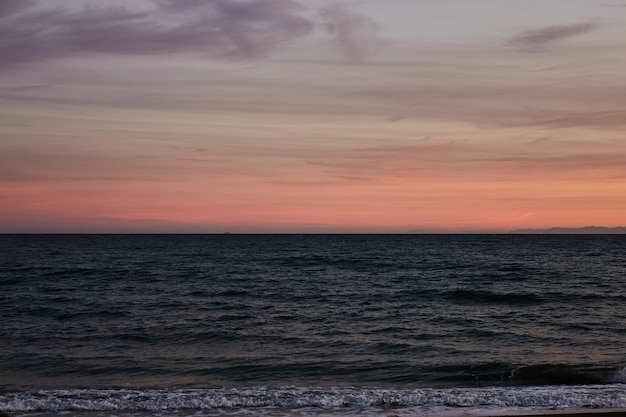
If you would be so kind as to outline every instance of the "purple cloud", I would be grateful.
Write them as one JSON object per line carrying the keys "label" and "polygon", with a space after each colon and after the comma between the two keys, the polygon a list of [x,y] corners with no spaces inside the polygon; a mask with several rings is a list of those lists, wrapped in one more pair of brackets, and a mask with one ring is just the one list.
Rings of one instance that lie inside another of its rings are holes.
{"label": "purple cloud", "polygon": [[296,13],[304,8],[294,0],[155,0],[153,8],[142,11],[133,11],[118,7],[92,7],[79,10],[44,10],[36,8],[37,2],[26,0],[0,0],[0,70],[10,68],[16,65],[78,53],[109,53],[142,55],[192,51],[226,59],[248,59],[266,55],[283,43],[309,34],[315,26],[312,22]]}
{"label": "purple cloud", "polygon": [[597,23],[587,22],[568,25],[555,25],[533,30],[525,31],[512,38],[506,45],[526,51],[533,51],[540,50],[552,43],[560,40],[588,33],[598,28]]}
{"label": "purple cloud", "polygon": [[348,11],[338,4],[319,10],[324,23],[324,25],[328,33],[332,35],[335,39],[342,52],[350,62],[357,63],[363,61],[369,51],[376,42],[375,37],[375,27],[371,19],[364,16],[355,14]]}
{"label": "purple cloud", "polygon": [[0,19],[4,17],[15,13],[21,9],[27,8],[33,5],[33,0],[0,0]]}

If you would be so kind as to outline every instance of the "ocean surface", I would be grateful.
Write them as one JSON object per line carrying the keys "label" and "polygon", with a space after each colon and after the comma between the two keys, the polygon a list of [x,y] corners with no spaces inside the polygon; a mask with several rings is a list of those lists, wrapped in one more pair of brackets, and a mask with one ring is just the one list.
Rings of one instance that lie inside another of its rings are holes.
{"label": "ocean surface", "polygon": [[388,416],[517,413],[534,410],[626,407],[626,235],[0,235],[0,410],[15,416],[39,415],[148,416]]}

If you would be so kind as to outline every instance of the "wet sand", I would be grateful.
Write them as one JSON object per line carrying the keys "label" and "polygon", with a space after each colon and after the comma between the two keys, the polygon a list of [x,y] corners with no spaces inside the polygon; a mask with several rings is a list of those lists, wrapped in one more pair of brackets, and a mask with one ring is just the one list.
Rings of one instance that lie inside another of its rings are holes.
{"label": "wet sand", "polygon": [[488,414],[483,417],[535,417],[539,416],[560,417],[626,417],[626,409],[599,409],[595,410],[570,410],[566,411],[560,410],[550,411],[537,411],[537,413],[529,413],[525,412],[522,414],[507,414],[503,415],[499,414]]}

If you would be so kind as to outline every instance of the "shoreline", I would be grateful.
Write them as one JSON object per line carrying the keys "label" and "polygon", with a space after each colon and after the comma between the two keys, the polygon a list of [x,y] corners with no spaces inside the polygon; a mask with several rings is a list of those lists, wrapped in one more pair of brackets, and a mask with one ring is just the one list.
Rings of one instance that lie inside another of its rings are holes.
{"label": "shoreline", "polygon": [[[626,408],[607,409],[601,408],[596,409],[579,409],[557,410],[537,410],[537,412],[529,412],[528,410],[520,411],[520,413],[499,413],[477,414],[476,417],[535,417],[539,416],[560,417],[626,417]],[[461,414],[467,416],[474,415],[472,414]]]}
{"label": "shoreline", "polygon": [[[312,412],[308,410],[295,409],[289,410],[279,408],[272,411],[247,409],[235,412],[217,413],[213,410],[202,409],[160,410],[84,410],[62,411],[25,411],[9,412],[0,410],[0,417],[107,417],[111,416],[122,417],[162,417],[166,416],[185,417],[194,417],[237,416],[248,417],[252,416],[279,417],[341,416],[357,416],[361,413],[355,413],[351,410],[327,410],[327,412]],[[403,409],[395,409],[379,410],[373,414],[388,417],[626,417],[626,408],[562,409],[524,409],[516,408],[512,409],[488,410],[473,409],[469,410],[441,410],[421,411],[409,408]]]}
{"label": "shoreline", "polygon": [[[530,413],[520,414],[515,414],[515,417],[551,416],[566,417],[572,416],[577,417],[626,417],[626,408],[613,409],[598,409],[597,411],[591,410],[569,410],[565,411],[555,410],[543,411],[538,413],[528,414]],[[487,417],[500,417],[496,415],[490,415]]]}
{"label": "shoreline", "polygon": [[[626,407],[617,409],[598,409],[588,410],[584,409],[558,410],[520,410],[508,412],[504,410],[489,412],[485,411],[473,412],[469,411],[461,412],[450,411],[438,412],[421,412],[396,410],[390,410],[381,414],[386,417],[626,417]],[[115,416],[120,417],[161,417],[167,415],[179,417],[212,417],[218,415],[207,410],[177,410],[171,413],[164,412],[163,410],[155,411],[80,411],[53,412],[49,411],[7,413],[0,410],[0,417],[92,417],[96,416],[101,417]],[[294,409],[292,414],[283,412],[277,412],[276,416],[284,417],[288,416],[293,417],[318,415],[315,413],[302,413]],[[320,416],[352,416],[357,414],[338,412],[334,411],[330,413],[321,413]],[[256,413],[248,411],[242,414],[236,413],[241,416],[274,416],[270,413]],[[225,416],[230,416],[235,414],[219,414]]]}

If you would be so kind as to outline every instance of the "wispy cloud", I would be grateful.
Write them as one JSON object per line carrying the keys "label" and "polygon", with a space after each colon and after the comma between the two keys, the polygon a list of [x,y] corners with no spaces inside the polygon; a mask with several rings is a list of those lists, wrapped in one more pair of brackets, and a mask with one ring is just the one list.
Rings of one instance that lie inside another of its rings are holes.
{"label": "wispy cloud", "polygon": [[373,22],[370,18],[350,12],[339,4],[334,5],[320,10],[320,14],[327,32],[333,36],[344,55],[353,63],[357,63],[363,61],[369,52],[378,44],[375,34],[375,26]]}
{"label": "wispy cloud", "polygon": [[[542,115],[530,115],[527,120],[518,126],[537,126],[551,129],[584,127],[588,128],[611,129],[620,129],[626,126],[626,112],[622,110],[607,111],[569,112],[543,112],[548,114],[548,116]],[[516,126],[516,124],[511,125]]]}
{"label": "wispy cloud", "polygon": [[313,22],[297,14],[303,7],[294,0],[254,0],[243,2],[228,0],[185,1],[157,0],[152,8],[138,11],[117,7],[87,7],[80,10],[42,10],[32,1],[3,0],[0,4],[0,69],[6,69],[18,64],[83,52],[92,52],[142,55],[192,51],[221,58],[238,59],[248,59],[265,55],[282,43],[309,34],[314,28]]}
{"label": "wispy cloud", "polygon": [[318,153],[315,159],[310,158],[307,163],[312,166],[323,168],[326,176],[343,181],[354,182],[356,178],[360,181],[382,181],[405,178],[404,179],[418,178],[433,175],[446,175],[444,171],[453,172],[457,163],[462,163],[468,154],[474,153],[477,149],[463,141],[459,143],[452,141],[444,143],[419,143],[411,145],[386,145],[364,148],[350,149],[326,154]]}
{"label": "wispy cloud", "polygon": [[[314,29],[313,22],[297,14],[306,8],[292,0],[256,0],[244,2],[229,0],[210,0],[206,1],[188,0],[184,1],[174,0],[158,0],[158,10],[164,19],[179,18],[183,26],[165,34],[167,39],[173,41],[174,45],[187,44],[208,47],[210,53],[219,57],[248,59],[265,55],[284,42],[307,35]],[[180,35],[184,39],[177,39]]]}
{"label": "wispy cloud", "polygon": [[1,0],[0,6],[0,70],[10,68],[16,65],[80,53],[105,53],[131,55],[151,55],[184,52],[192,52],[219,59],[252,59],[266,56],[284,43],[307,36],[318,27],[324,27],[331,38],[339,44],[342,54],[353,62],[360,62],[365,56],[369,43],[373,38],[373,25],[370,19],[353,13],[338,5],[316,11],[306,7],[296,0],[154,0],[147,9],[134,9],[107,5],[68,9],[50,9],[50,3],[28,0]]}
{"label": "wispy cloud", "polygon": [[507,45],[523,51],[538,51],[543,49],[553,43],[561,40],[585,34],[597,29],[599,24],[593,22],[585,22],[567,25],[554,25],[532,30],[525,31],[517,35],[508,41]]}
{"label": "wispy cloud", "polygon": [[501,177],[507,173],[511,176],[520,178],[519,173],[524,172],[523,178],[546,178],[550,177],[585,178],[591,178],[595,180],[611,178],[624,178],[623,168],[626,164],[626,159],[623,154],[606,152],[584,153],[575,152],[569,155],[555,154],[524,154],[496,156],[488,158],[478,158],[468,159],[466,162],[479,165],[496,177]]}
{"label": "wispy cloud", "polygon": [[10,15],[33,5],[33,0],[2,0],[0,3],[0,18]]}

